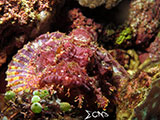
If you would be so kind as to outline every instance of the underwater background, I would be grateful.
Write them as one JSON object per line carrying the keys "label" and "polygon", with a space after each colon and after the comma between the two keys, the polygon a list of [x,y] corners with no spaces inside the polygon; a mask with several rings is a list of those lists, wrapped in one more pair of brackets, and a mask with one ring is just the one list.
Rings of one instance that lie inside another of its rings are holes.
{"label": "underwater background", "polygon": [[101,120],[105,119],[112,120],[159,120],[160,116],[158,111],[160,111],[160,49],[160,0],[0,0],[0,94],[0,119],[5,120],[78,120],[90,119]]}

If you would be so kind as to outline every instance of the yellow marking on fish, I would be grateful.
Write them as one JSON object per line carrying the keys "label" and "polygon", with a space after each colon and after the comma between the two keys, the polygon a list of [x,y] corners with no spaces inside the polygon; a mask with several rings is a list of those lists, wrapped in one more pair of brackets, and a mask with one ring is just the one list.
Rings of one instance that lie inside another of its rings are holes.
{"label": "yellow marking on fish", "polygon": [[20,53],[20,57],[21,56],[28,60],[29,62],[30,58],[28,56],[22,53]]}
{"label": "yellow marking on fish", "polygon": [[15,92],[19,92],[24,90],[26,87],[25,85],[24,87],[20,87],[16,89],[15,88]]}
{"label": "yellow marking on fish", "polygon": [[11,82],[13,83],[8,83],[7,87],[8,86],[9,87],[14,86],[20,84],[24,84],[24,82],[20,80],[20,81],[13,82],[15,81]]}
{"label": "yellow marking on fish", "polygon": [[[7,76],[9,76],[16,75],[14,76],[21,74],[28,76],[30,73],[31,75],[30,70],[25,69],[24,71],[22,68],[18,67],[19,68],[14,69],[16,68],[12,69],[15,71],[6,71]],[[19,72],[18,72],[15,70],[23,70]],[[11,69],[10,67],[9,69]]]}
{"label": "yellow marking on fish", "polygon": [[28,50],[28,47],[27,46],[31,44],[29,41],[27,45],[24,45],[23,49]]}
{"label": "yellow marking on fish", "polygon": [[23,69],[24,68],[18,67],[17,70],[23,70],[23,72],[29,73],[31,71],[27,68]]}
{"label": "yellow marking on fish", "polygon": [[28,64],[27,63],[16,58],[13,58],[14,61],[25,65],[27,66]]}
{"label": "yellow marking on fish", "polygon": [[18,80],[24,78],[21,76],[16,76],[12,78],[6,78],[7,81],[11,81]]}
{"label": "yellow marking on fish", "polygon": [[19,59],[15,58],[13,58],[13,62],[14,61],[18,63],[22,63]]}
{"label": "yellow marking on fish", "polygon": [[7,72],[7,75],[18,75],[20,73],[16,71],[13,72]]}
{"label": "yellow marking on fish", "polygon": [[13,78],[6,78],[6,81],[13,81]]}
{"label": "yellow marking on fish", "polygon": [[10,87],[15,86],[19,84],[23,84],[23,82],[22,81],[18,81],[14,82],[13,80],[13,83],[9,83],[8,82],[7,87]]}
{"label": "yellow marking on fish", "polygon": [[8,66],[8,69],[18,69],[18,67],[16,66]]}
{"label": "yellow marking on fish", "polygon": [[13,60],[17,62],[19,62],[19,60],[17,58],[13,57]]}
{"label": "yellow marking on fish", "polygon": [[[35,47],[32,43],[30,47],[34,50],[35,50]],[[34,44],[36,44],[35,42]]]}

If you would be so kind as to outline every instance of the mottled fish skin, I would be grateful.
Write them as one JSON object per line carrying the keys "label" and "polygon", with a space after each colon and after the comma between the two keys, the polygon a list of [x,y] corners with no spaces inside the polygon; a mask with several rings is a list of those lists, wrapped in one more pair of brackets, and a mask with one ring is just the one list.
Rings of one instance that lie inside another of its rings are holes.
{"label": "mottled fish skin", "polygon": [[56,39],[59,39],[65,35],[59,32],[49,34],[49,33],[40,36],[33,42],[28,42],[28,44],[24,45],[24,47],[20,50],[18,52],[12,59],[12,60],[8,66],[8,69],[6,73],[7,76],[6,81],[8,81],[7,87],[11,87],[9,88],[16,92],[19,92],[25,89],[29,89],[33,87],[38,87],[38,81],[39,79],[34,67],[33,68],[30,64],[31,61],[34,61],[35,57],[38,56],[38,52],[40,49],[44,49],[45,46],[46,48],[46,44],[52,42]]}
{"label": "mottled fish skin", "polygon": [[[89,92],[93,99],[93,103],[97,103],[98,107],[102,108],[105,110],[109,103],[109,99],[105,95],[107,94],[102,92],[100,88],[107,89],[114,95],[115,86],[108,82],[106,76],[111,72],[117,73],[113,77],[113,74],[110,79],[116,78],[116,81],[119,81],[118,84],[122,84],[116,87],[123,87],[123,84],[129,79],[127,73],[111,56],[104,48],[100,47],[96,43],[97,39],[97,35],[92,28],[78,27],[72,30],[68,35],[59,32],[47,33],[42,35],[32,42],[30,42],[26,45],[14,56],[12,61],[8,66],[7,75],[8,87],[17,93],[23,93],[23,89],[28,89],[33,90],[38,89],[42,89],[45,87],[53,87],[54,91],[55,89],[61,100],[67,94],[72,97],[68,98],[68,100],[75,103],[75,98],[78,103],[78,107],[81,108],[83,99],[86,98],[87,102],[88,96],[85,92]],[[91,70],[91,74],[94,76],[90,76],[88,72],[89,67],[92,69],[98,69],[96,70]],[[104,88],[106,84],[108,87],[108,84],[113,87],[108,88]],[[96,86],[96,82],[101,85]],[[124,77],[128,79],[123,80]],[[100,84],[105,84],[104,86]]]}

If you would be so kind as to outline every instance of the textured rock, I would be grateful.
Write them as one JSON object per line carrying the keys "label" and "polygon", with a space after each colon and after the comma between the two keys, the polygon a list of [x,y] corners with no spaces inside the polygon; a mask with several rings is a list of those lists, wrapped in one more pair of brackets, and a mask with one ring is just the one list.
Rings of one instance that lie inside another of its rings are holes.
{"label": "textured rock", "polygon": [[95,8],[102,5],[103,4],[105,4],[105,8],[110,9],[113,7],[114,7],[120,2],[122,1],[120,0],[78,0],[79,4],[83,6],[91,8]]}
{"label": "textured rock", "polygon": [[54,18],[55,14],[63,4],[64,0],[56,0],[52,1],[48,0],[29,0],[31,1],[25,0],[1,0],[0,3],[0,37],[0,54],[6,54],[6,58],[7,57],[12,54],[15,49],[22,48],[25,43],[29,40],[33,39],[42,33],[49,31],[50,25],[53,21],[54,23]]}
{"label": "textured rock", "polygon": [[128,22],[133,31],[133,37],[135,37],[136,43],[137,44],[148,44],[151,39],[155,35],[156,35],[158,29],[160,16],[160,1],[158,0],[133,0],[130,4],[130,9],[129,18]]}

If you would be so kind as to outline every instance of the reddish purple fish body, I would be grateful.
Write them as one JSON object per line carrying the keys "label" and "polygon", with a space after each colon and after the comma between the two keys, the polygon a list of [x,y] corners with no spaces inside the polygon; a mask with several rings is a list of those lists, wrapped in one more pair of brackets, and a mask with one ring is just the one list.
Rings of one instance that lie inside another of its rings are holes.
{"label": "reddish purple fish body", "polygon": [[[34,41],[27,44],[14,56],[12,61],[8,66],[7,75],[8,87],[14,91],[19,93],[26,89],[34,90],[35,89],[40,89],[46,87],[48,88],[51,87],[58,92],[60,98],[70,97],[69,101],[77,101],[80,108],[82,105],[83,99],[88,100],[87,104],[91,103],[90,100],[93,100],[92,103],[97,103],[99,107],[105,109],[109,102],[108,98],[106,98],[108,92],[111,95],[117,88],[111,84],[113,79],[116,78],[116,83],[120,84],[125,82],[120,78],[128,78],[128,75],[124,68],[119,65],[106,50],[96,44],[97,38],[97,34],[94,27],[78,27],[72,30],[69,35],[59,32],[47,33],[40,36]],[[107,92],[101,92],[106,90]]]}

